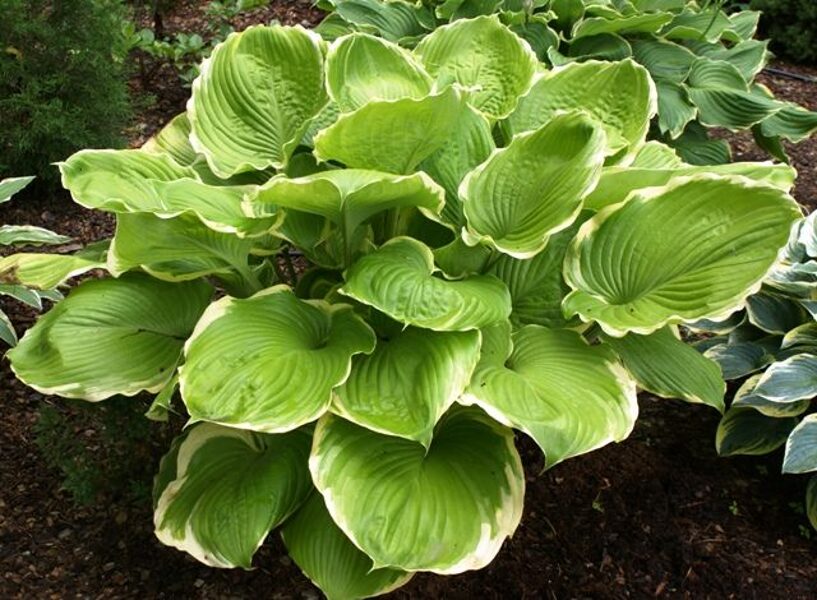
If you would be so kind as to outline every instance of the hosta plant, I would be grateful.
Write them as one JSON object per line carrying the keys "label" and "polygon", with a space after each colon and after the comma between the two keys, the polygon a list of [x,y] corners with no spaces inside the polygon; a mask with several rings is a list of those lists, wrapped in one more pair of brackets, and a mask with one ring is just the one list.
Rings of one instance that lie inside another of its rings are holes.
{"label": "hosta plant", "polygon": [[[698,324],[716,334],[698,343],[704,354],[719,363],[727,380],[744,379],[719,425],[716,441],[718,453],[724,456],[768,454],[785,445],[782,472],[796,474],[817,472],[817,419],[812,401],[817,395],[817,242],[814,213],[795,225],[781,261],[768,276],[761,291],[748,299],[745,309],[724,322]],[[817,529],[817,475],[813,475],[807,487],[806,510],[810,522]]]}
{"label": "hosta plant", "polygon": [[[41,254],[31,253],[0,256],[0,296],[9,297],[39,310],[43,309],[43,299],[53,302],[62,299],[62,294],[56,289],[64,280],[101,265],[99,261],[92,258],[93,247],[76,255]],[[13,248],[21,246],[64,245],[72,240],[68,237],[37,226],[0,224],[0,248]],[[0,180],[0,204],[7,202],[18,192],[30,184],[34,177],[17,177]],[[0,340],[13,347],[18,340],[15,328],[6,314],[0,309]]]}
{"label": "hosta plant", "polygon": [[767,42],[754,39],[760,12],[745,10],[727,14],[724,0],[426,0],[418,4],[402,0],[325,0],[319,5],[331,12],[317,28],[330,37],[354,30],[370,32],[411,48],[437,27],[467,17],[494,13],[531,44],[539,59],[551,67],[579,61],[634,59],[648,69],[657,88],[658,110],[651,135],[675,147],[684,160],[698,164],[718,164],[730,161],[730,147],[726,141],[710,139],[706,128],[720,127],[735,131],[751,129],[759,145],[777,159],[787,160],[781,140],[800,142],[817,130],[817,114],[791,103],[776,100],[768,89],[754,80],[768,60]]}
{"label": "hosta plant", "polygon": [[[545,70],[528,44],[495,17],[480,17],[439,28],[411,50],[359,31],[328,42],[301,27],[255,27],[229,37],[203,65],[187,108],[141,150],[83,150],[61,164],[63,182],[80,205],[117,214],[117,228],[106,259],[111,278],[83,282],[30,330],[8,357],[18,378],[42,392],[93,401],[145,391],[157,394],[156,409],[186,412],[188,425],[163,460],[155,484],[156,536],[211,566],[248,568],[259,545],[277,527],[294,561],[330,598],[373,596],[398,587],[419,570],[451,575],[487,565],[521,521],[525,480],[513,430],[526,434],[542,449],[547,467],[628,436],[637,417],[636,383],[657,394],[722,407],[724,388],[717,366],[675,337],[677,323],[728,317],[761,284],[800,213],[788,192],[795,176],[788,166],[749,162],[706,169],[683,163],[669,147],[644,140],[658,100],[647,70],[633,62],[584,62]],[[304,273],[285,267],[297,251],[312,267]],[[178,386],[182,403],[169,405]]]}

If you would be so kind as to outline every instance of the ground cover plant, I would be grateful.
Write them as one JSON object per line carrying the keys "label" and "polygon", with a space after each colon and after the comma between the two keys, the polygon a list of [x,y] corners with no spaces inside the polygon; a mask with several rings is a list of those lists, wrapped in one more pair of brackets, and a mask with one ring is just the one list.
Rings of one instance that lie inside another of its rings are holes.
{"label": "ground cover plant", "polygon": [[[817,329],[814,295],[817,249],[817,233],[815,229],[815,213],[797,223],[781,262],[767,277],[762,290],[749,298],[745,310],[737,313],[727,322],[703,325],[718,334],[699,342],[699,347],[708,356],[719,363],[727,380],[745,378],[720,423],[717,434],[717,451],[724,456],[768,454],[786,445],[782,468],[784,473],[802,474],[817,471],[817,416],[813,412],[812,400],[817,394]],[[806,488],[805,511],[812,525],[817,529],[817,476],[812,476]]]}
{"label": "ground cover plant", "polygon": [[685,161],[696,164],[718,164],[730,162],[731,152],[726,140],[711,139],[706,129],[720,127],[735,131],[751,129],[758,144],[775,158],[788,160],[780,140],[800,142],[817,129],[817,115],[792,103],[775,100],[768,89],[754,81],[768,60],[767,42],[754,39],[760,12],[745,10],[729,13],[724,1],[650,0],[542,0],[531,2],[512,0],[442,0],[414,4],[400,0],[325,0],[318,5],[331,12],[316,29],[330,37],[352,30],[369,32],[412,48],[433,29],[464,17],[494,13],[531,44],[539,59],[550,67],[590,60],[619,60],[631,57],[649,70],[658,91],[658,112],[650,135],[675,147]]}
{"label": "ground cover plant", "polygon": [[[722,409],[724,388],[717,365],[676,339],[676,324],[729,317],[759,288],[801,211],[788,194],[795,175],[789,166],[748,162],[705,169],[684,163],[670,147],[645,140],[658,100],[649,72],[633,61],[576,63],[545,71],[529,45],[495,17],[477,17],[436,29],[411,51],[359,31],[329,43],[301,27],[255,27],[229,37],[203,65],[186,111],[139,150],[84,150],[60,164],[64,185],[80,205],[117,214],[117,228],[103,264],[113,277],[85,281],[36,323],[8,356],[19,379],[43,393],[95,401],[147,391],[157,394],[152,416],[172,410],[187,413],[191,422],[163,459],[154,488],[156,534],[160,540],[216,567],[249,567],[256,550],[277,526],[294,561],[329,597],[358,597],[389,591],[419,571],[452,574],[487,565],[520,522],[525,483],[512,429],[532,437],[550,466],[628,436],[637,417],[636,387]],[[295,247],[315,266],[300,277],[284,268]],[[25,273],[7,271],[23,283]]]}

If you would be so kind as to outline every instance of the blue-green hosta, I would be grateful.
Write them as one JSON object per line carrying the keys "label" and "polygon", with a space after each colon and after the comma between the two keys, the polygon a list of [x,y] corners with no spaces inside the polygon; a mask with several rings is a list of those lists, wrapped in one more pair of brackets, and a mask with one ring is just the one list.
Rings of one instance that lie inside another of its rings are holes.
{"label": "blue-green hosta", "polygon": [[[482,17],[437,30],[412,50],[360,32],[328,42],[299,27],[256,27],[232,36],[204,63],[187,110],[140,150],[78,152],[61,165],[64,183],[81,205],[117,214],[117,228],[106,262],[112,277],[82,284],[34,326],[9,355],[15,374],[38,391],[94,401],[146,391],[157,394],[153,415],[167,414],[177,387],[190,424],[162,462],[155,489],[157,536],[212,566],[249,568],[257,546],[277,527],[297,564],[330,598],[374,596],[403,584],[417,571],[451,574],[486,566],[520,522],[525,480],[513,430],[526,434],[542,449],[548,467],[628,436],[637,417],[636,388],[722,408],[724,388],[716,365],[678,340],[677,324],[726,317],[741,308],[772,267],[800,210],[788,194],[795,175],[788,166],[748,162],[710,171],[684,163],[667,145],[644,141],[658,101],[648,72],[634,62],[590,62],[543,70],[529,44],[494,17]],[[282,277],[293,247],[313,266],[299,277]]]}
{"label": "blue-green hosta", "polygon": [[[69,278],[101,266],[100,252],[94,247],[73,255],[66,255],[42,253],[23,253],[0,256],[0,296],[7,296],[39,310],[43,309],[43,300],[54,302],[61,299],[62,295],[56,288]],[[5,225],[0,226],[0,247],[38,246],[67,244],[72,239],[40,227],[28,225]],[[15,194],[27,186],[35,178],[31,177],[17,177],[0,180],[0,204],[7,202]],[[0,309],[0,340],[13,347],[18,341],[17,334],[8,316]]]}
{"label": "blue-green hosta", "polygon": [[[716,334],[698,343],[705,355],[720,363],[725,379],[746,378],[736,393],[729,409],[720,422],[716,440],[718,452],[723,456],[768,454],[785,445],[783,473],[802,473],[817,472],[817,417],[813,412],[812,400],[817,398],[817,246],[816,212],[796,223],[780,263],[771,271],[759,293],[750,297],[744,310],[722,323],[702,323],[697,326]],[[817,474],[807,488],[806,510],[812,525],[817,529]]]}
{"label": "blue-green hosta", "polygon": [[631,57],[647,68],[656,84],[658,108],[652,134],[677,148],[684,159],[697,164],[718,164],[730,161],[730,147],[725,141],[710,139],[705,128],[722,127],[735,131],[751,129],[758,144],[776,158],[787,160],[781,140],[799,142],[817,130],[817,115],[792,103],[775,100],[768,89],[754,80],[768,60],[767,42],[754,39],[760,13],[755,11],[725,12],[723,0],[426,0],[417,3],[405,0],[323,0],[318,4],[330,13],[316,29],[330,38],[355,30],[375,34],[408,47],[430,46],[423,39],[440,26],[460,32],[460,43],[480,45],[486,42],[471,36],[463,19],[480,15],[496,14],[514,31],[529,42],[538,59],[550,67],[591,60],[619,60]]}

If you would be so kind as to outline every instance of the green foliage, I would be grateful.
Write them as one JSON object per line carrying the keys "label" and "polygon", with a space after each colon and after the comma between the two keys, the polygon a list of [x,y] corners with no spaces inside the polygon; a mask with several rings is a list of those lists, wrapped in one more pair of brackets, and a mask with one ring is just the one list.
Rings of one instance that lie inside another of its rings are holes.
{"label": "green foliage", "polygon": [[144,412],[143,404],[128,398],[116,398],[97,409],[80,403],[68,408],[42,403],[34,429],[36,436],[35,441],[48,467],[60,471],[63,478],[62,486],[78,505],[91,505],[103,499],[140,503],[150,500],[152,475],[155,468],[153,447],[163,436],[139,413]]}
{"label": "green foliage", "polygon": [[118,0],[6,0],[2,6],[3,17],[0,21],[0,112],[3,116],[3,125],[0,131],[0,174],[27,172],[37,174],[45,189],[57,183],[59,175],[50,163],[63,159],[80,148],[117,146],[122,144],[122,132],[130,113],[124,58],[124,41],[120,33],[122,6]]}
{"label": "green foliage", "polygon": [[817,60],[817,4],[811,0],[751,0],[750,6],[753,10],[762,11],[760,26],[763,35],[771,40],[771,48],[777,54],[795,62],[812,63]]}
{"label": "green foliage", "polygon": [[[687,0],[543,0],[529,3],[516,0],[432,0],[419,6],[400,0],[328,0],[319,6],[331,12],[316,29],[330,39],[349,31],[369,32],[408,47],[423,46],[422,39],[435,29],[479,14],[494,14],[526,40],[542,62],[551,67],[596,60],[620,60],[631,57],[647,68],[657,89],[658,113],[652,124],[651,136],[673,146],[685,161],[698,165],[728,163],[731,150],[726,142],[709,138],[705,128],[722,127],[733,131],[751,129],[759,145],[777,159],[788,161],[779,140],[800,141],[817,130],[817,115],[790,103],[775,100],[767,89],[754,80],[769,58],[765,43],[754,39],[759,14],[742,4],[720,0],[695,1]],[[810,6],[803,13],[807,29],[817,10],[810,0],[802,0]]]}
{"label": "green foliage", "polygon": [[[817,396],[817,321],[815,315],[814,291],[817,285],[817,232],[813,214],[795,225],[781,262],[769,273],[760,292],[748,298],[745,309],[732,317],[731,322],[718,328],[718,336],[705,340],[704,354],[720,364],[725,378],[736,379],[750,375],[739,388],[719,425],[716,443],[719,454],[727,456],[767,454],[785,445],[783,473],[804,473],[817,471],[817,427],[811,401]],[[814,485],[808,490],[807,509],[810,519],[814,513]]]}
{"label": "green foliage", "polygon": [[[39,391],[92,401],[147,391],[157,395],[150,416],[162,419],[168,410],[186,411],[190,424],[162,460],[154,489],[156,536],[211,566],[247,568],[264,537],[279,526],[295,561],[332,598],[362,597],[395,589],[417,571],[453,574],[487,566],[520,523],[526,478],[514,442],[514,429],[533,438],[550,466],[628,437],[637,416],[636,386],[721,409],[723,389],[710,360],[693,354],[674,337],[673,326],[701,319],[723,319],[741,308],[773,265],[800,211],[788,192],[795,177],[787,165],[740,163],[708,173],[684,162],[665,144],[645,140],[658,101],[647,70],[632,61],[590,61],[547,70],[524,41],[496,16],[481,16],[436,29],[412,50],[362,32],[339,37],[332,44],[302,27],[258,26],[228,37],[203,64],[187,109],[140,150],[84,150],[59,165],[76,202],[118,217],[105,267],[116,277],[84,282],[34,326],[8,355],[17,377]],[[303,275],[281,269],[294,246],[311,265]],[[182,406],[169,403],[178,384]]]}

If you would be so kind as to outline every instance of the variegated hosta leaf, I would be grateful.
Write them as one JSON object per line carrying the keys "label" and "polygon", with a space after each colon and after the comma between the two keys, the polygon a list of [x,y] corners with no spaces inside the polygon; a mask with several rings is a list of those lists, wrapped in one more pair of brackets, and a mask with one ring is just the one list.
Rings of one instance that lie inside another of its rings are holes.
{"label": "variegated hosta leaf", "polygon": [[354,33],[338,39],[330,47],[327,55],[326,74],[329,95],[342,112],[351,112],[371,101],[407,98],[420,99],[431,93],[431,78],[411,54],[397,45],[366,34]]}
{"label": "variegated hosta leaf", "polygon": [[629,334],[622,338],[617,338],[605,336],[605,342],[611,346],[619,356],[629,372],[633,375],[640,386],[653,394],[666,398],[679,398],[689,402],[705,404],[723,412],[726,387],[719,366],[676,337],[671,328],[667,327],[648,335]]}
{"label": "variegated hosta leaf", "polygon": [[337,15],[345,21],[363,30],[373,30],[385,39],[396,42],[405,38],[410,38],[424,34],[434,26],[433,18],[428,8],[403,0],[392,0],[385,2],[378,0],[332,0]]}
{"label": "variegated hosta leaf", "polygon": [[781,345],[781,349],[788,349],[797,346],[812,346],[817,347],[817,322],[812,321],[794,328],[787,332],[784,336]]}
{"label": "variegated hosta leaf", "polygon": [[769,399],[755,393],[757,385],[763,374],[754,374],[743,383],[735,394],[731,407],[752,408],[766,416],[780,418],[800,415],[809,409],[810,399],[790,401],[780,401],[773,399]]}
{"label": "variegated hosta leaf", "polygon": [[169,413],[172,411],[171,407],[171,403],[175,394],[178,389],[178,372],[159,392],[155,397],[148,409],[145,413],[145,417],[151,420],[159,422],[167,422]]}
{"label": "variegated hosta leaf", "polygon": [[764,346],[750,341],[717,344],[707,349],[703,354],[708,358],[714,361],[720,366],[723,378],[728,381],[739,378],[762,369],[775,359]]}
{"label": "variegated hosta leaf", "polygon": [[271,433],[287,432],[316,419],[329,408],[332,389],[347,380],[353,354],[372,352],[375,345],[374,332],[346,305],[330,305],[322,301],[301,301],[285,286],[275,286],[244,300],[224,297],[207,308],[185,348],[185,363],[180,369],[181,394],[193,421],[208,421],[239,428]]}
{"label": "variegated hosta leaf", "polygon": [[490,125],[484,117],[470,108],[462,112],[449,139],[443,146],[422,162],[419,168],[426,172],[445,189],[446,195],[442,216],[443,220],[458,230],[465,224],[461,203],[458,193],[459,187],[466,174],[488,158],[495,148]]}
{"label": "variegated hosta leaf", "polygon": [[173,375],[185,341],[210,300],[213,288],[201,281],[173,284],[160,281],[143,274],[133,273],[118,279],[90,280],[81,284],[37,321],[8,355],[13,370],[20,380],[42,393],[98,401],[117,394],[133,395],[143,390],[158,392]]}
{"label": "variegated hosta leaf", "polygon": [[692,51],[681,45],[665,40],[650,38],[636,39],[632,41],[633,54],[635,59],[648,70],[654,79],[680,84],[687,78],[690,68],[697,57]]}
{"label": "variegated hosta leaf", "polygon": [[544,249],[551,235],[569,226],[575,219],[581,209],[583,199],[597,183],[604,160],[605,136],[601,128],[583,113],[574,112],[555,117],[536,131],[517,135],[507,147],[495,151],[488,160],[467,175],[459,189],[467,225],[462,235],[467,244],[487,243],[501,252],[520,259],[530,258]]}
{"label": "variegated hosta leaf", "polygon": [[670,168],[645,168],[610,166],[603,169],[598,184],[585,200],[585,207],[597,210],[624,201],[634,191],[645,188],[666,185],[674,178],[708,173],[726,176],[737,175],[779,188],[787,193],[793,187],[797,172],[791,166],[766,162],[755,163],[744,162],[721,165],[698,166],[686,165]]}
{"label": "variegated hosta leaf", "polygon": [[642,145],[636,154],[631,165],[632,168],[646,169],[672,169],[686,166],[673,148],[658,141],[652,140]]}
{"label": "variegated hosta leaf", "polygon": [[118,215],[116,231],[108,256],[108,268],[115,276],[140,267],[157,278],[169,281],[179,281],[195,279],[210,274],[223,274],[233,271],[249,276],[248,257],[253,244],[251,240],[230,234],[213,231],[193,215],[185,214],[172,218],[161,218],[149,213],[123,213]]}
{"label": "variegated hosta leaf", "polygon": [[773,363],[760,379],[753,393],[775,402],[792,402],[800,400],[810,399],[817,396],[817,356],[807,353],[794,355],[783,361]]}
{"label": "variegated hosta leaf", "polygon": [[372,559],[374,568],[393,567],[408,571],[426,570],[442,574],[454,574],[483,567],[494,558],[506,537],[513,534],[521,517],[524,492],[524,472],[514,445],[512,432],[475,408],[453,408],[437,425],[430,448],[401,438],[379,434],[332,415],[325,415],[316,428],[310,464],[313,481],[324,497],[328,511],[341,530]]}
{"label": "variegated hosta leaf", "polygon": [[807,110],[792,103],[779,103],[783,106],[776,112],[762,121],[759,126],[762,134],[769,137],[782,137],[796,143],[804,140],[811,136],[817,129],[817,112]]}
{"label": "variegated hosta leaf", "polygon": [[341,228],[342,234],[349,238],[357,227],[375,214],[391,209],[416,207],[431,218],[437,218],[445,203],[444,190],[427,175],[421,172],[406,176],[359,169],[344,169],[322,172],[295,179],[275,177],[248,197],[245,207],[247,211],[260,216],[270,213],[274,214],[278,206],[325,217]]}
{"label": "variegated hosta leaf", "polygon": [[389,241],[376,251],[359,259],[345,274],[346,282],[339,292],[372,307],[405,324],[440,331],[462,331],[480,328],[507,318],[511,311],[511,300],[507,287],[493,276],[474,276],[452,282],[434,276],[433,254],[427,246],[411,238],[400,237]]}
{"label": "variegated hosta leaf", "polygon": [[793,199],[781,190],[740,178],[698,175],[690,178],[676,178],[668,186],[640,191],[625,203],[607,207],[583,225],[568,251],[565,263],[565,278],[574,291],[565,299],[564,308],[568,315],[577,314],[585,321],[598,321],[608,334],[620,337],[629,332],[648,334],[668,324],[705,319],[722,319],[741,307],[747,296],[756,291],[788,238],[790,226],[798,218],[800,211]]}
{"label": "variegated hosta leaf", "polygon": [[[583,214],[567,229],[551,236],[545,249],[530,259],[522,260],[503,255],[491,263],[486,273],[496,276],[506,284],[510,292],[512,304],[511,322],[516,326],[534,324],[552,328],[560,328],[568,326],[571,322],[564,317],[561,307],[563,299],[571,291],[563,279],[562,268],[567,247],[578,231],[580,223],[588,217],[587,212]],[[487,248],[480,246],[474,248],[454,251],[455,256],[461,257],[469,251],[481,249],[487,253]],[[474,265],[472,272],[482,272],[488,258],[486,254],[482,262]],[[434,253],[438,263],[445,270],[438,251]],[[446,272],[453,276],[457,274]]]}
{"label": "variegated hosta leaf", "polygon": [[193,427],[175,451],[175,457],[163,462],[162,467],[172,472],[158,476],[166,482],[156,505],[154,516],[155,533],[162,543],[187,552],[201,562],[210,566],[226,568],[239,567],[250,569],[253,555],[270,531],[291,515],[312,489],[308,467],[311,431],[299,430],[279,435],[262,434],[205,423]]}
{"label": "variegated hosta leaf", "polygon": [[720,456],[749,455],[762,455],[770,453],[783,445],[798,422],[798,417],[785,417],[781,418],[769,417],[752,408],[745,408],[735,407],[728,410],[722,418],[718,426],[716,437],[716,450]]}
{"label": "variegated hosta leaf", "polygon": [[71,241],[70,237],[64,236],[43,228],[34,226],[26,225],[17,226],[13,225],[2,225],[0,228],[0,246],[15,245],[52,245],[63,244]]}
{"label": "variegated hosta leaf", "polygon": [[353,360],[351,373],[345,383],[337,389],[332,411],[355,423],[377,432],[404,437],[429,447],[435,424],[459,397],[467,386],[479,358],[480,336],[479,331],[453,332],[439,332],[409,327],[377,342],[374,352],[367,356],[358,356]]}
{"label": "variegated hosta leaf", "polygon": [[314,492],[295,514],[287,520],[281,530],[281,535],[290,557],[310,580],[331,600],[340,600],[372,597],[390,592],[407,583],[414,574],[390,568],[373,569],[372,559],[355,546],[335,523],[327,510],[322,495]]}
{"label": "variegated hosta leaf", "polygon": [[571,37],[575,39],[607,33],[633,34],[638,33],[655,33],[668,23],[673,20],[673,14],[666,12],[643,12],[611,19],[599,17],[592,17],[583,19],[577,23],[573,29]]}
{"label": "variegated hosta leaf", "polygon": [[801,324],[813,321],[807,310],[800,305],[797,301],[781,294],[776,294],[765,290],[751,296],[747,299],[746,308],[748,319],[751,324],[768,333],[783,335]]}
{"label": "variegated hosta leaf", "polygon": [[675,139],[682,135],[688,124],[697,117],[697,108],[689,101],[686,91],[681,84],[670,81],[659,80],[656,83],[658,107],[658,124],[661,134],[668,134],[671,139]]}
{"label": "variegated hosta leaf", "polygon": [[16,332],[13,325],[7,315],[0,309],[0,340],[1,340],[11,347],[15,346],[18,340]]}
{"label": "variegated hosta leaf", "polygon": [[591,451],[612,442],[624,440],[632,431],[638,412],[635,385],[610,348],[605,346],[590,346],[578,333],[568,330],[553,330],[534,325],[525,326],[511,334],[508,322],[483,330],[482,357],[463,401],[476,404],[502,423],[522,430],[533,438],[545,454],[546,465],[550,467],[568,458]]}
{"label": "variegated hosta leaf", "polygon": [[625,148],[633,149],[644,141],[650,120],[656,114],[657,104],[655,88],[646,69],[627,58],[619,63],[592,61],[570,64],[539,75],[528,94],[522,97],[516,109],[504,123],[507,133],[513,135],[538,128],[551,119],[560,111],[579,109],[585,111],[602,124],[607,135],[608,154],[613,154]]}
{"label": "variegated hosta leaf", "polygon": [[35,176],[28,176],[24,177],[19,177],[5,178],[0,181],[0,204],[4,203],[10,200],[12,196],[20,191],[28,185],[35,179]]}
{"label": "variegated hosta leaf", "polygon": [[191,132],[190,122],[186,113],[181,113],[175,117],[158,132],[141,146],[141,150],[157,154],[168,154],[181,166],[191,166],[199,157],[190,143],[189,137]]}
{"label": "variegated hosta leaf", "polygon": [[438,90],[455,83],[469,90],[467,95],[470,104],[491,119],[502,119],[512,112],[516,105],[519,97],[529,89],[538,61],[530,46],[501,23],[497,15],[492,15],[460,20],[438,28],[422,40],[415,50],[428,72],[435,78]]}
{"label": "variegated hosta leaf", "polygon": [[673,40],[704,40],[711,43],[717,42],[726,30],[733,26],[727,15],[717,7],[709,7],[711,10],[701,10],[693,6],[689,6],[680,14],[676,15],[660,34],[664,37]]}
{"label": "variegated hosta leaf", "polygon": [[456,129],[456,124],[467,107],[462,94],[450,86],[443,92],[420,99],[407,98],[390,101],[371,101],[356,111],[341,115],[333,124],[318,133],[314,140],[316,157],[322,161],[336,160],[351,168],[369,169],[398,174],[411,174],[421,162],[445,144]]}
{"label": "variegated hosta leaf", "polygon": [[817,531],[817,475],[811,477],[807,485],[805,503],[806,514],[812,527]]}
{"label": "variegated hosta leaf", "polygon": [[310,121],[329,101],[324,86],[323,43],[319,36],[300,27],[271,27],[257,26],[231,35],[215,48],[211,56],[201,65],[201,74],[193,83],[192,96],[188,104],[188,117],[192,127],[191,142],[196,151],[204,154],[211,169],[219,177],[226,178],[240,172],[285,167],[291,154],[306,131]]}
{"label": "variegated hosta leaf", "polygon": [[172,181],[186,177],[195,179],[195,172],[190,168],[180,166],[167,155],[138,150],[83,150],[74,154],[64,162],[58,163],[62,176],[63,186],[70,191],[74,201],[86,208],[115,212],[150,211],[161,209],[162,204],[154,187],[154,181]]}
{"label": "variegated hosta leaf", "polygon": [[763,120],[779,111],[783,105],[773,99],[750,92],[746,83],[739,71],[731,64],[724,61],[699,58],[692,66],[687,84],[687,92],[690,99],[697,107],[700,122],[709,127],[725,127],[734,131],[747,128]]}
{"label": "variegated hosta leaf", "polygon": [[105,268],[105,262],[86,257],[82,255],[70,255],[23,253],[0,258],[0,282],[7,284],[18,284],[40,290],[49,290],[58,286],[71,278],[82,274],[93,269]]}

